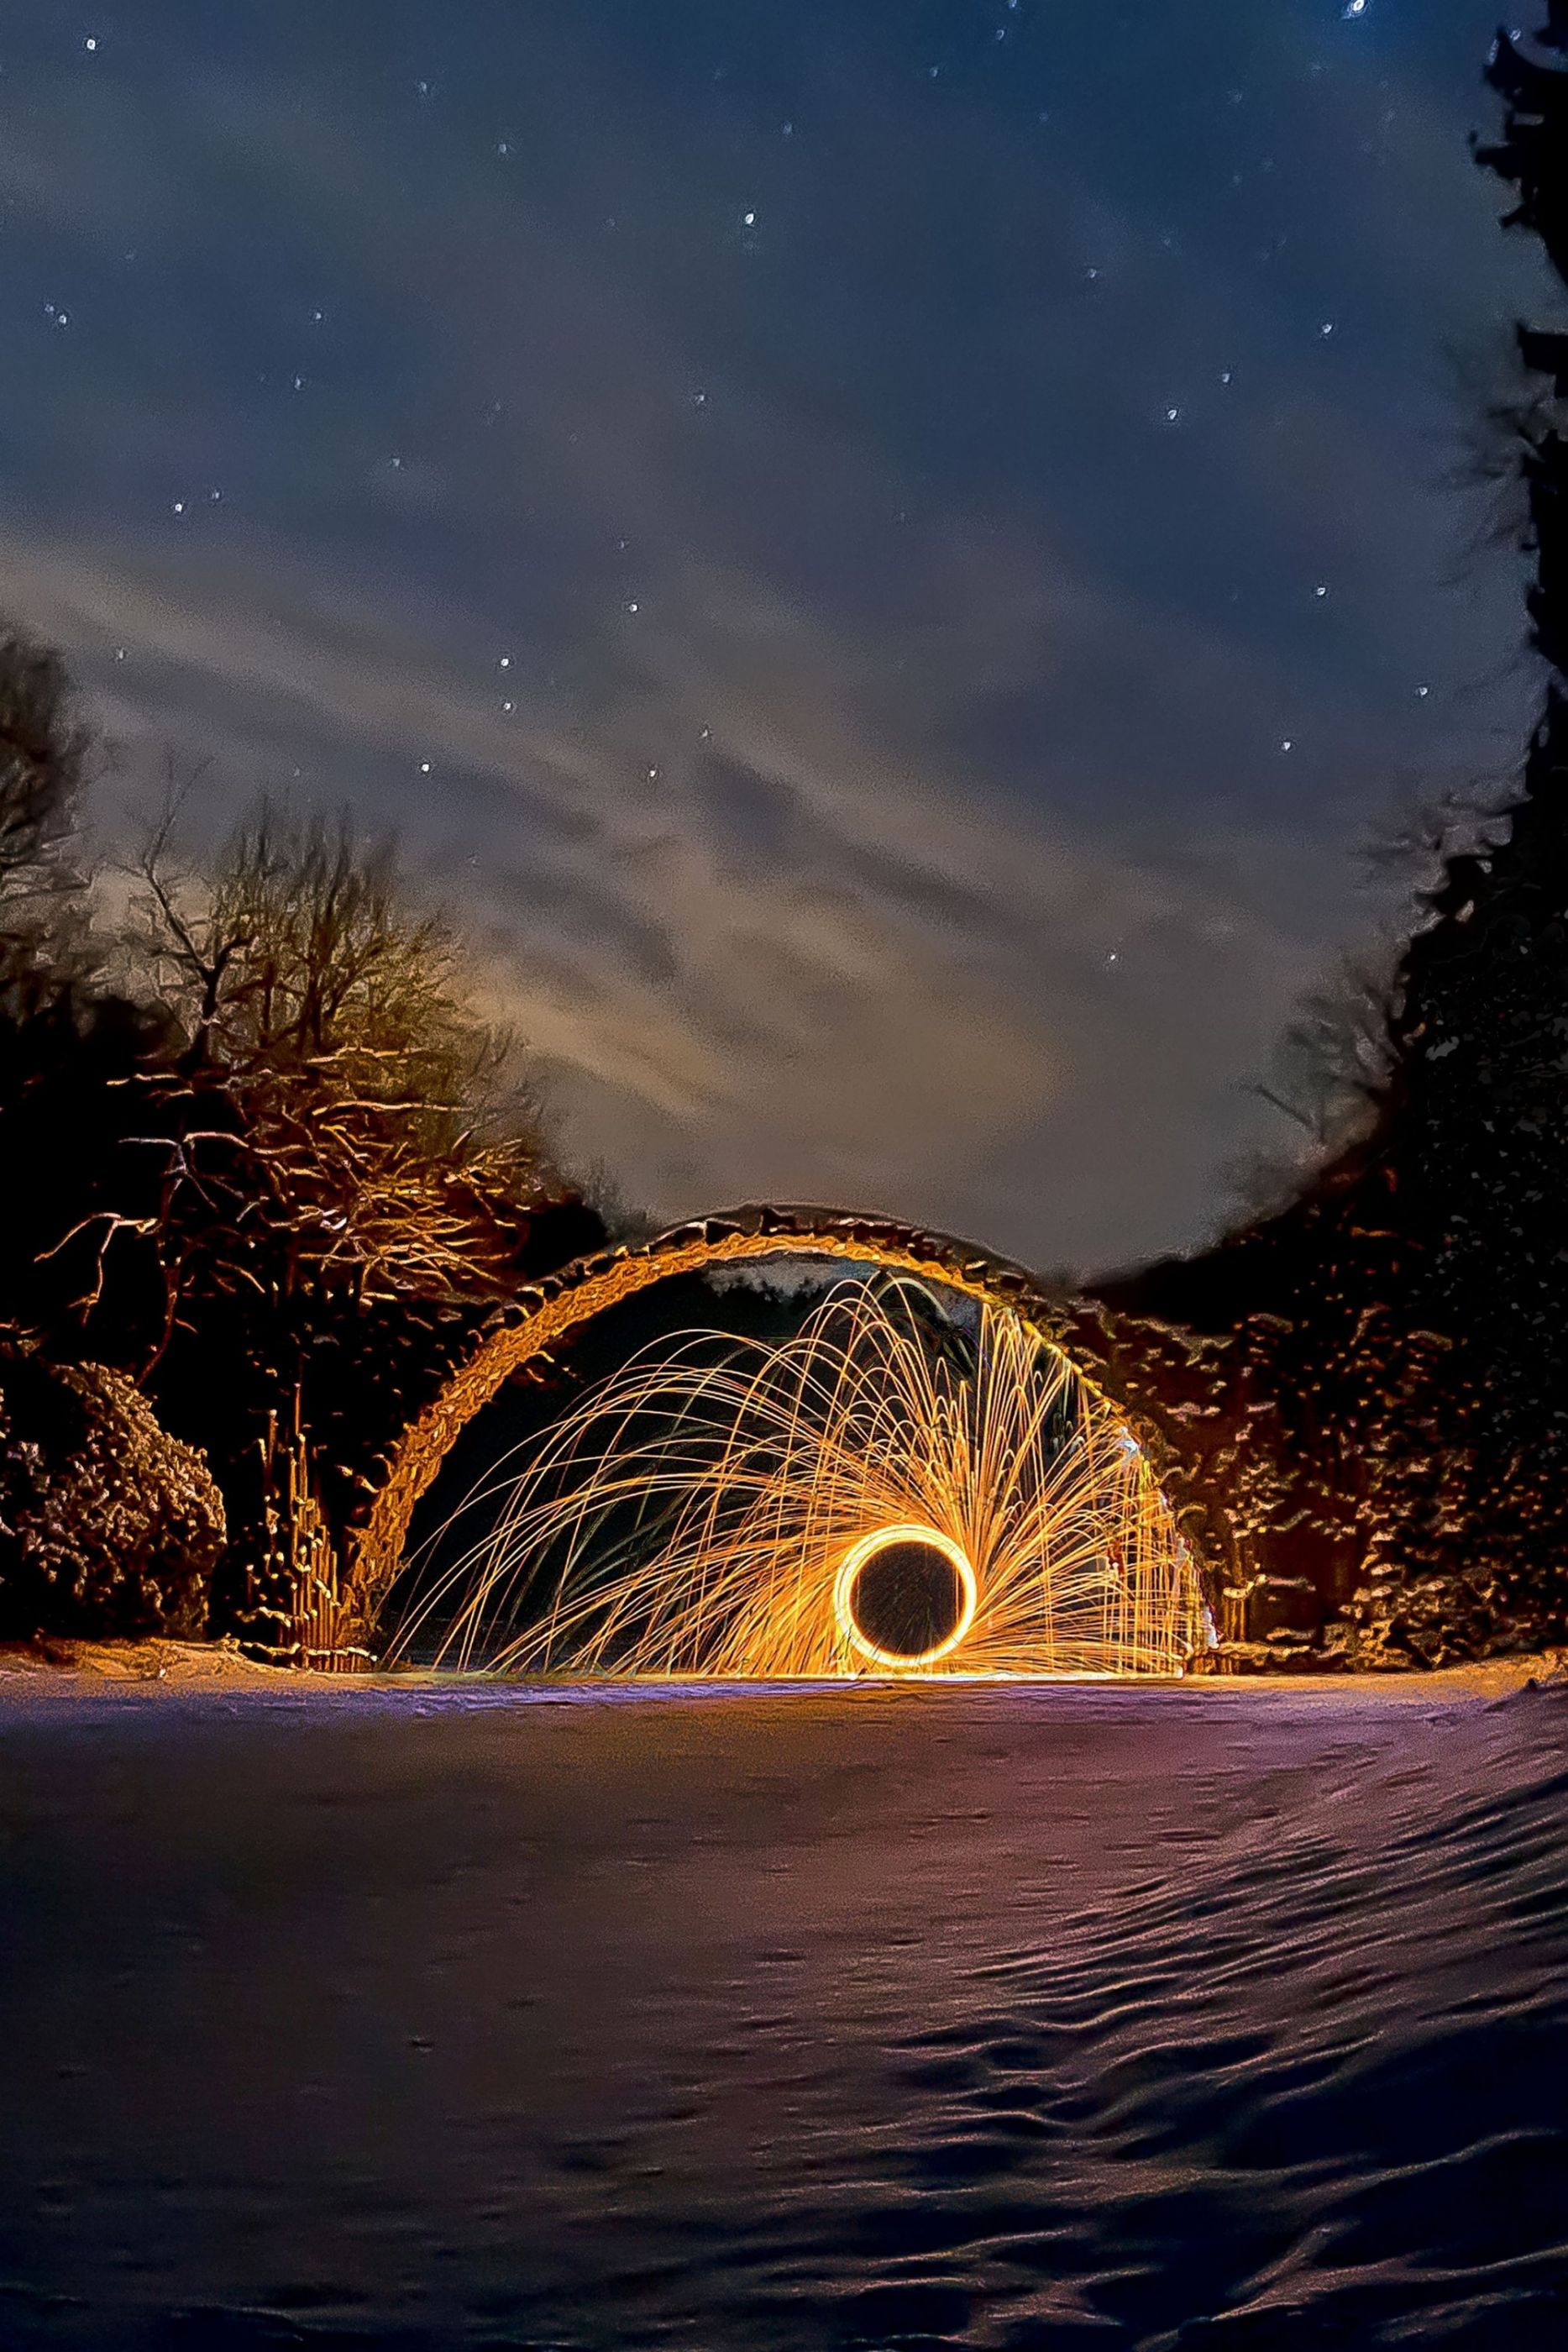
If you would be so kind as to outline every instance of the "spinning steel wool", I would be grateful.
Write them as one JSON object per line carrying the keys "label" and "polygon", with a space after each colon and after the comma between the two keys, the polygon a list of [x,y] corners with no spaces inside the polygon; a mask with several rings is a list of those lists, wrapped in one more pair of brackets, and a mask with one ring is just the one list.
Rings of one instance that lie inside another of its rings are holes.
{"label": "spinning steel wool", "polygon": [[1061,1354],[1016,1317],[987,1306],[963,1329],[915,1282],[841,1282],[779,1344],[688,1330],[645,1349],[539,1437],[501,1463],[448,1527],[479,1506],[499,1505],[487,1535],[427,1581],[394,1646],[436,1643],[441,1663],[523,1673],[805,1679],[878,1673],[1015,1676],[1179,1673],[1200,1636],[1198,1580],[1164,1496],[1134,1438]]}

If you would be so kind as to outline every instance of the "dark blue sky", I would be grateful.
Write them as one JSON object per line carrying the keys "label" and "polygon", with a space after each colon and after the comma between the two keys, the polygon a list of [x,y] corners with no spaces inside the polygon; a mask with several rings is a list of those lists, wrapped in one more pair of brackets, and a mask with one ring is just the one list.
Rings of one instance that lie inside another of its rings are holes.
{"label": "dark blue sky", "polygon": [[605,1160],[626,1196],[673,1213],[767,1193],[886,1207],[1049,1264],[1103,1262],[1197,1239],[1225,1211],[1222,1165],[1260,1122],[1246,1094],[1297,991],[1378,924],[1353,852],[1391,802],[1500,772],[1515,754],[1535,684],[1518,658],[1520,568],[1452,478],[1537,274],[1495,229],[1498,194],[1468,163],[1492,0],[139,0],[135,6],[16,0],[0,26],[1,596],[67,647],[124,758],[101,799],[112,829],[167,746],[200,771],[197,823],[214,828],[261,781],[385,820],[476,938],[492,994],[548,1063],[570,1148]]}

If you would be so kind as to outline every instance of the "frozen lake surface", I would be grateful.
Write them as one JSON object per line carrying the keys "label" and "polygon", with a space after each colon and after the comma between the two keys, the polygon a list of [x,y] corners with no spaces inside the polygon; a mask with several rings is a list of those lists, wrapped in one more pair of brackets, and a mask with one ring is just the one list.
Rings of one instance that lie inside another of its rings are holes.
{"label": "frozen lake surface", "polygon": [[230,2352],[276,2346],[727,2347],[1172,2346],[1217,2352],[1424,2344],[1525,2352],[1568,2342],[1568,1696],[1528,1691],[1500,1701],[1212,1687],[966,1688],[560,1698],[406,1689],[0,1703],[0,2345]]}

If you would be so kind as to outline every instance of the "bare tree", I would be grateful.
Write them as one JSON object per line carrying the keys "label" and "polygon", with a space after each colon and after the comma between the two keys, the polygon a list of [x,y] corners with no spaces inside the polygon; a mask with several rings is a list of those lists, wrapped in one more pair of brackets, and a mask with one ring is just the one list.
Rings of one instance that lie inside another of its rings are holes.
{"label": "bare tree", "polygon": [[1289,1148],[1261,1150],[1232,1170],[1234,1184],[1245,1206],[1254,1214],[1274,1212],[1298,1194],[1315,1174],[1373,1132],[1395,1073],[1394,1024],[1397,1008],[1397,950],[1391,949],[1345,957],[1326,982],[1304,996],[1275,1048],[1270,1075],[1250,1090],[1288,1121],[1293,1135]]}
{"label": "bare tree", "polygon": [[171,807],[140,853],[128,941],[135,968],[174,1028],[183,1095],[194,1123],[166,1137],[167,1215],[223,1230],[210,1278],[226,1284],[334,1282],[368,1293],[486,1291],[515,1258],[530,1214],[562,1189],[546,1148],[538,1097],[517,1076],[514,1044],[475,1013],[455,937],[444,919],[416,906],[402,882],[391,844],[362,839],[348,821],[298,815],[265,800],[245,820],[208,877],[180,864]]}
{"label": "bare tree", "polygon": [[0,985],[13,998],[26,983],[66,983],[79,969],[85,924],[85,884],[69,854],[78,831],[78,804],[90,754],[90,736],[72,717],[68,678],[59,657],[15,630],[0,633]]}

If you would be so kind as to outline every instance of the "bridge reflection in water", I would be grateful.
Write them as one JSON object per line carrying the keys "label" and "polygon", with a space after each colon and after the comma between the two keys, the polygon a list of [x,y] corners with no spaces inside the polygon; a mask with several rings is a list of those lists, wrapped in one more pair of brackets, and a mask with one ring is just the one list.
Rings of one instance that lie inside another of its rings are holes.
{"label": "bridge reflection in water", "polygon": [[[781,1342],[685,1330],[647,1345],[542,1432],[490,1469],[448,1525],[485,1528],[480,1540],[448,1548],[391,1634],[391,1651],[528,1674],[816,1679],[877,1673],[934,1676],[1179,1674],[1202,1640],[1198,1574],[1139,1438],[1019,1299],[991,1296],[984,1260],[957,1283],[928,1256],[915,1280],[911,1249],[878,1252],[873,1236],[852,1250],[836,1234],[832,1256],[862,1255],[883,1271],[837,1283]],[[737,1255],[815,1255],[797,1231]]]}

